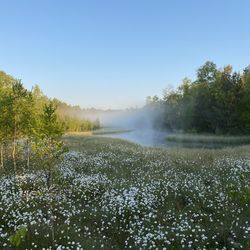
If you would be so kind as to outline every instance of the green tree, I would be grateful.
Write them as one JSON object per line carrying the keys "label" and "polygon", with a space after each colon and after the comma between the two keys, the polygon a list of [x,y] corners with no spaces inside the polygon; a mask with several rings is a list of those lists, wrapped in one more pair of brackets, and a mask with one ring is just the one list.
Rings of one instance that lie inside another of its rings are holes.
{"label": "green tree", "polygon": [[39,162],[40,162],[40,166],[46,175],[47,183],[48,190],[50,188],[53,182],[53,175],[56,170],[57,163],[60,159],[60,157],[64,151],[64,145],[62,140],[63,130],[62,126],[59,122],[56,113],[56,109],[51,101],[50,103],[44,105],[43,112],[40,117],[40,125],[35,133],[36,133],[35,142],[33,145],[33,149]]}
{"label": "green tree", "polygon": [[[211,133],[231,134],[250,133],[250,67],[247,67],[242,74],[233,71],[232,65],[228,65],[219,70],[213,62],[207,62],[197,70],[197,76],[196,80],[192,82],[188,79],[184,79],[183,83],[178,89],[165,92],[163,98],[164,113],[165,121],[164,126],[171,129],[180,129],[186,131],[193,131]],[[148,98],[146,106],[152,103],[152,98]]]}
{"label": "green tree", "polygon": [[7,92],[5,92],[5,95],[0,96],[0,140],[0,152],[1,164],[1,168],[4,168],[4,148],[9,142],[11,138],[11,125],[12,123],[11,116],[9,115],[11,111],[11,100],[10,95],[7,94]]}
{"label": "green tree", "polygon": [[33,150],[35,153],[37,162],[40,169],[45,173],[48,192],[50,199],[49,208],[48,212],[50,219],[51,243],[51,248],[56,250],[55,243],[55,231],[54,226],[53,203],[53,191],[54,187],[53,185],[54,181],[54,177],[57,171],[57,167],[59,162],[62,155],[65,151],[65,148],[62,140],[62,136],[63,132],[62,127],[57,118],[56,109],[51,101],[44,106],[42,115],[41,116],[40,126],[36,133],[36,139],[33,145]]}
{"label": "green tree", "polygon": [[9,113],[10,118],[9,119],[10,123],[9,123],[11,134],[13,147],[12,148],[12,155],[14,171],[14,175],[16,174],[17,166],[16,155],[17,157],[17,141],[24,138],[27,133],[27,131],[31,129],[32,123],[31,121],[32,117],[31,109],[32,105],[32,98],[31,93],[24,88],[22,82],[19,80],[15,80],[12,85],[12,90],[10,95],[9,98],[10,103],[9,104],[10,108]]}
{"label": "green tree", "polygon": [[242,76],[242,80],[241,97],[239,105],[240,121],[244,126],[244,129],[246,133],[250,133],[250,66],[249,66],[245,68]]}
{"label": "green tree", "polygon": [[2,71],[0,71],[0,164],[1,168],[4,168],[4,148],[7,144],[10,138],[10,122],[11,124],[9,112],[10,114],[10,99],[11,85],[13,81],[13,78]]}
{"label": "green tree", "polygon": [[200,67],[197,71],[197,82],[200,83],[204,83],[208,84],[212,83],[216,80],[217,70],[217,65],[210,61],[207,61],[205,64]]}

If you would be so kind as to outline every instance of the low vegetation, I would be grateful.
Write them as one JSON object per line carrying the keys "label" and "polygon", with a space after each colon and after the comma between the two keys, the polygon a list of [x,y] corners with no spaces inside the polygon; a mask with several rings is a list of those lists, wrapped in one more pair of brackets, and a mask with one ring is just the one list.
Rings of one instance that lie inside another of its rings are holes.
{"label": "low vegetation", "polygon": [[104,128],[93,131],[93,135],[99,135],[114,134],[118,134],[125,133],[133,131],[134,130],[128,129],[114,128],[108,127],[104,127]]}
{"label": "low vegetation", "polygon": [[43,171],[36,169],[36,164],[29,170],[20,171],[16,177],[16,186],[11,173],[2,175],[0,183],[0,248],[8,249],[38,249],[51,249],[52,241],[57,249],[178,249],[250,249],[250,223],[249,219],[250,207],[250,147],[246,146],[216,150],[182,149],[165,149],[147,148],[121,140],[101,137],[83,137],[67,135],[64,140],[70,151],[65,153],[55,169],[53,183],[48,192],[46,177]]}
{"label": "low vegetation", "polygon": [[192,134],[171,134],[166,137],[166,140],[170,142],[185,143],[194,143],[213,144],[218,144],[231,146],[234,145],[239,145],[250,144],[250,136],[220,136],[212,135]]}
{"label": "low vegetation", "polygon": [[65,135],[66,137],[71,136],[98,136],[105,135],[118,134],[130,132],[133,130],[126,129],[112,128],[108,127],[104,127],[104,128],[93,130],[95,131],[77,132],[66,132]]}

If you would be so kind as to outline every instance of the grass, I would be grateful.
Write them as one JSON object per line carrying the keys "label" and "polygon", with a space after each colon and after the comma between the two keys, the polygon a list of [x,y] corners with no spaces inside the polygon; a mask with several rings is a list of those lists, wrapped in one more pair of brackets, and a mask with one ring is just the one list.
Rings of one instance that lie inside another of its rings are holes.
{"label": "grass", "polygon": [[[104,249],[216,249],[250,249],[250,222],[249,218],[250,210],[250,146],[219,149],[172,149],[146,148],[120,139],[86,136],[86,137],[67,135],[64,139],[70,150],[64,157],[58,169],[58,176],[54,185],[54,200],[53,208],[56,215],[55,224],[55,233],[58,249]],[[11,176],[2,176],[0,184],[0,249],[17,249],[12,247],[8,240],[9,236],[16,232],[18,228],[29,225],[29,230],[27,235],[20,245],[18,249],[47,249],[50,244],[50,230],[47,215],[48,204],[47,191],[43,186],[43,176],[37,171],[19,174],[18,181],[18,189],[14,191]]]}
{"label": "grass", "polygon": [[175,135],[170,135],[166,137],[166,140],[170,142],[183,143],[197,143],[212,144],[233,145],[239,145],[250,144],[250,136],[225,136],[207,135],[187,134],[173,134]]}
{"label": "grass", "polygon": [[89,136],[100,135],[117,134],[130,132],[133,130],[129,129],[112,128],[108,128],[107,126],[107,128],[103,128],[91,131],[77,132],[70,132],[66,133],[65,137],[70,136]]}
{"label": "grass", "polygon": [[105,127],[107,128],[104,128],[93,131],[93,135],[103,135],[110,134],[125,133],[133,131],[130,129],[125,129],[117,128]]}
{"label": "grass", "polygon": [[67,136],[65,137],[70,136],[92,136],[93,135],[93,131],[84,131],[82,132],[68,132],[63,136]]}

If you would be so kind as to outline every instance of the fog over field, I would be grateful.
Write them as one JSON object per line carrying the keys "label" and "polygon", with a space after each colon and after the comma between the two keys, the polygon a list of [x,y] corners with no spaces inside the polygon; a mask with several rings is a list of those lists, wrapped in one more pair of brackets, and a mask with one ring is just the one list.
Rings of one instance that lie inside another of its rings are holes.
{"label": "fog over field", "polygon": [[99,119],[103,127],[102,131],[110,129],[110,131],[122,130],[120,133],[105,133],[103,136],[128,140],[146,146],[166,146],[165,139],[166,135],[170,132],[168,130],[161,128],[155,126],[155,122],[160,115],[160,111],[147,107],[139,109],[121,110],[105,111],[94,114],[90,114],[84,117],[92,120]]}
{"label": "fog over field", "polygon": [[136,109],[118,110],[98,110],[92,109],[80,111],[77,115],[79,118],[88,119],[93,121],[97,119],[99,119],[103,127],[108,127],[128,129],[153,129],[153,123],[155,118],[157,114],[156,113],[157,111],[153,112],[152,110],[145,108],[138,109],[140,108]]}

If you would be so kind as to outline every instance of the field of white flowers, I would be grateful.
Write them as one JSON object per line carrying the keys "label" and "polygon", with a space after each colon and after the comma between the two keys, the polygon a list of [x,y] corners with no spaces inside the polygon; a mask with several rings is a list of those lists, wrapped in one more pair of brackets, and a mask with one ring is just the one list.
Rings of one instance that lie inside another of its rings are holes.
{"label": "field of white flowers", "polygon": [[[55,182],[49,193],[46,187],[43,173],[35,170],[17,175],[16,186],[12,175],[1,175],[0,180],[0,249],[51,249],[51,226],[50,219],[52,214],[54,219],[54,231],[57,249],[214,249],[250,249],[250,147],[246,146],[232,149],[203,150],[195,149],[167,149],[147,148],[117,139],[69,136],[64,138],[70,149],[64,156],[58,170]],[[11,241],[18,231],[21,235],[21,242],[16,248]]]}

